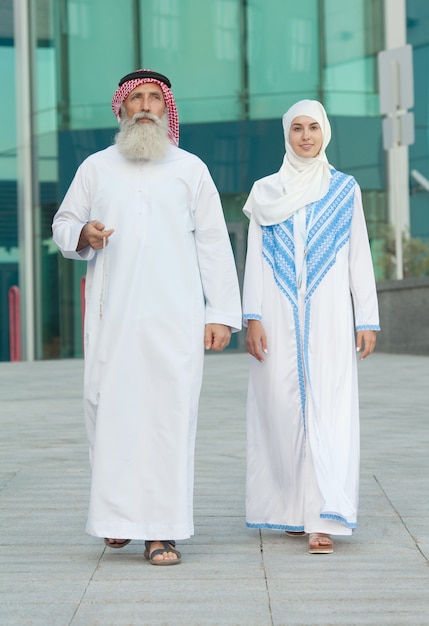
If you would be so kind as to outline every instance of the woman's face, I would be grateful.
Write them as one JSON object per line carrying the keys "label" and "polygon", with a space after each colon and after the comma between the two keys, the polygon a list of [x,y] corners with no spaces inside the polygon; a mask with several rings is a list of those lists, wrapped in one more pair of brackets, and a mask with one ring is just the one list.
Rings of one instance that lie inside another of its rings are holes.
{"label": "woman's face", "polygon": [[294,118],[291,124],[289,134],[289,142],[296,154],[300,157],[309,158],[313,158],[317,156],[321,149],[323,141],[322,131],[318,122],[308,116],[303,115]]}

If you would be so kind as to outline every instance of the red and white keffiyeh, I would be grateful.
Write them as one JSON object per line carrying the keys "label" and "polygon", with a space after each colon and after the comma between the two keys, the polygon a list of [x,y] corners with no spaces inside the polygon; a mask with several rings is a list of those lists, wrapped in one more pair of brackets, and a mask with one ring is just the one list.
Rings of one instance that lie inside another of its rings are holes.
{"label": "red and white keffiyeh", "polygon": [[[138,86],[145,83],[154,83],[160,86],[162,90],[167,110],[169,126],[169,137],[170,141],[173,145],[177,146],[179,142],[179,124],[177,108],[171,89],[163,81],[151,76],[131,78],[120,84],[113,97],[112,102],[112,109],[118,121],[120,121],[120,114],[122,105],[130,93]],[[139,72],[156,75],[158,74],[152,70],[146,69],[140,69],[133,73],[138,74]]]}

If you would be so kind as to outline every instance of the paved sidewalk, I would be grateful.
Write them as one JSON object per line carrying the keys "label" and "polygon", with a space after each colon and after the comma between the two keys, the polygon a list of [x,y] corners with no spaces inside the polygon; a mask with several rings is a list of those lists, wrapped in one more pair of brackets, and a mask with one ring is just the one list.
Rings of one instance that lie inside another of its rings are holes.
{"label": "paved sidewalk", "polygon": [[142,558],[143,545],[134,541],[122,550],[108,550],[103,542],[84,533],[89,477],[81,397],[82,362],[69,360],[29,363],[0,363],[0,419],[1,433],[0,472],[0,583],[0,625],[5,626],[212,626],[409,625],[429,625],[429,357],[375,354],[360,365],[362,434],[361,504],[358,530],[352,538],[337,539],[334,555],[308,556],[304,539],[288,539],[283,532],[248,530],[244,522],[245,436],[245,403],[248,355],[240,354],[207,355],[197,443],[195,507],[196,535],[179,546],[183,555],[182,566],[155,568]]}

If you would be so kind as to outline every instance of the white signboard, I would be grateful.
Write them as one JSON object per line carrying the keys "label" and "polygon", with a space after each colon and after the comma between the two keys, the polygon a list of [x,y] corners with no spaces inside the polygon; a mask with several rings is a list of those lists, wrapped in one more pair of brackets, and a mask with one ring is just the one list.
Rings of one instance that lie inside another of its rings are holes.
{"label": "white signboard", "polygon": [[389,150],[395,145],[401,146],[406,145],[410,145],[414,143],[415,136],[414,129],[414,113],[407,113],[394,117],[385,117],[382,121],[383,143],[384,150]]}
{"label": "white signboard", "polygon": [[405,110],[414,106],[414,99],[413,67],[412,54],[412,46],[408,44],[402,47],[390,50],[381,51],[378,55],[379,87],[380,103],[380,113],[387,115],[394,113],[399,109]]}

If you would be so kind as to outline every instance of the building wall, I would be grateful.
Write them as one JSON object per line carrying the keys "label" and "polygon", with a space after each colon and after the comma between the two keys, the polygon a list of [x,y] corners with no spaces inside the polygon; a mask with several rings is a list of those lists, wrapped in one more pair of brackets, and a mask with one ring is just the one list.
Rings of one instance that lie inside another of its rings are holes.
{"label": "building wall", "polygon": [[[309,0],[305,4],[287,0],[213,0],[209,3],[187,0],[31,0],[30,6],[30,79],[26,89],[32,109],[32,145],[34,273],[34,314],[36,341],[35,358],[81,356],[79,285],[86,265],[61,259],[51,240],[50,223],[78,164],[89,154],[111,143],[116,126],[109,102],[121,76],[138,67],[151,67],[171,77],[181,123],[181,146],[199,155],[208,165],[220,191],[240,273],[244,263],[246,223],[240,211],[253,180],[279,169],[284,150],[280,117],[291,104],[302,97],[322,100],[332,121],[333,137],[327,156],[336,167],[355,175],[363,189],[365,208],[376,263],[377,247],[387,220],[385,168],[377,94],[377,52],[383,48],[383,0]],[[20,127],[16,122],[22,103],[16,100],[14,87],[20,76],[14,66],[16,55],[13,26],[13,0],[0,0],[0,69],[10,88],[8,96],[11,106],[0,118],[0,228],[1,326],[7,328],[5,303],[7,287],[15,281],[26,246],[19,234],[19,191],[28,181],[22,180],[17,161]],[[408,2],[408,33],[415,41],[415,64],[424,69],[429,48],[426,1]],[[427,175],[428,80],[426,71],[424,87],[416,93],[416,114],[421,125],[411,159]],[[412,232],[429,237],[429,229],[420,209],[426,195],[416,191],[411,217]],[[0,360],[9,359],[6,332],[0,338]]]}
{"label": "building wall", "polygon": [[378,298],[379,303],[381,332],[377,336],[377,350],[388,353],[429,355],[429,326],[427,322],[427,312],[429,308],[429,276],[420,278],[410,278],[399,281],[395,280],[381,281],[377,284]]}
{"label": "building wall", "polygon": [[[429,49],[429,3],[424,0],[407,0],[407,39],[413,48],[414,78],[414,88],[415,104],[414,108],[415,122],[415,143],[409,148],[410,162],[410,171],[416,169],[429,180]],[[410,213],[410,230],[412,235],[429,241],[429,193],[420,186],[413,180],[411,180]]]}

